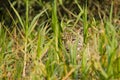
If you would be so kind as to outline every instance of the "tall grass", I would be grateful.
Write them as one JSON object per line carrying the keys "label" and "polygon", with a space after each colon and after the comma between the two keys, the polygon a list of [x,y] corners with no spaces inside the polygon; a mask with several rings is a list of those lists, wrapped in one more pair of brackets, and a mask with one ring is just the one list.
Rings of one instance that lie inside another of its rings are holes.
{"label": "tall grass", "polygon": [[[12,26],[6,25],[3,19],[0,23],[0,79],[3,80],[89,80],[87,79],[94,80],[115,80],[113,79],[120,80],[119,74],[120,70],[120,60],[119,55],[120,51],[119,38],[119,31],[116,30],[116,23],[113,24],[113,2],[111,5],[109,16],[104,19],[99,20],[95,17],[89,18],[89,12],[88,7],[86,2],[83,8],[78,0],[72,2],[68,7],[69,1],[66,2],[61,0],[45,1],[45,2],[41,0],[37,1],[33,1],[25,0],[25,14],[23,15],[20,14],[15,5],[14,1],[9,3],[12,10],[16,16],[12,16],[9,10],[7,10],[9,15],[12,20]],[[36,5],[40,6],[40,10],[35,12],[39,12],[34,16],[29,14],[35,9],[32,7]],[[70,7],[71,5],[75,6],[75,9]]]}

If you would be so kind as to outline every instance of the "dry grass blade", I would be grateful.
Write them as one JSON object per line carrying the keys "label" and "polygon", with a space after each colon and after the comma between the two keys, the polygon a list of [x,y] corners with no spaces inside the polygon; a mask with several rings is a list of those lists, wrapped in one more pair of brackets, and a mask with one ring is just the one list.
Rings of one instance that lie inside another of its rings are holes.
{"label": "dry grass blade", "polygon": [[67,80],[70,76],[75,70],[75,68],[74,68],[70,70],[65,77],[64,76],[62,80]]}

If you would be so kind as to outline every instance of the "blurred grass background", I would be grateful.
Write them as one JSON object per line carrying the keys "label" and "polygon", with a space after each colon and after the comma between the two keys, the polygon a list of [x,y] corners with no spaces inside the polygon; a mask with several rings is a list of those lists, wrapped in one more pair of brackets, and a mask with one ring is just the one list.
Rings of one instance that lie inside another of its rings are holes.
{"label": "blurred grass background", "polygon": [[65,0],[9,0],[0,0],[0,79],[3,80],[119,80],[120,78],[120,1],[118,0]]}

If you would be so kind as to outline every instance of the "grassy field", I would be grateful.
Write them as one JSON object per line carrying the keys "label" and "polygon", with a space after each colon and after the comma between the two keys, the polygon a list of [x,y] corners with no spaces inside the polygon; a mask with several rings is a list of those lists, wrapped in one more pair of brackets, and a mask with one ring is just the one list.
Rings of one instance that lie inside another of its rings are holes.
{"label": "grassy field", "polygon": [[88,0],[88,2],[84,0],[48,0],[11,0],[5,1],[1,0],[0,4],[0,80],[119,80],[120,78],[120,7],[119,0],[114,1],[104,0],[103,1],[97,0]]}

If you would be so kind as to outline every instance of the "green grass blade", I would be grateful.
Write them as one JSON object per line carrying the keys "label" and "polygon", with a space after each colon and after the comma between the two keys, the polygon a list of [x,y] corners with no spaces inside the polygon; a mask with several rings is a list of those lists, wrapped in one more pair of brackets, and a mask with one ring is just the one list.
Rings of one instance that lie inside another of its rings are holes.
{"label": "green grass blade", "polygon": [[87,2],[84,8],[84,13],[83,22],[84,28],[83,26],[83,31],[84,43],[86,44],[87,43],[88,31],[88,25],[87,16],[88,18],[87,13]]}
{"label": "green grass blade", "polygon": [[[53,39],[51,39],[45,46],[42,50],[37,53],[37,58],[40,59],[43,57],[49,48],[50,48],[51,43],[53,42]],[[38,47],[39,47],[39,46]],[[38,48],[39,49],[39,48]]]}
{"label": "green grass blade", "polygon": [[24,31],[25,31],[24,23],[23,23],[22,19],[19,14],[10,1],[9,2],[9,3],[11,7],[15,13],[18,18],[21,25]]}
{"label": "green grass blade", "polygon": [[58,24],[57,11],[57,4],[56,0],[53,1],[52,14],[52,28],[54,33],[55,43],[56,49],[58,52],[58,47],[60,43],[59,44],[60,40],[60,34],[61,30],[60,29],[60,25]]}
{"label": "green grass blade", "polygon": [[27,35],[28,31],[29,21],[28,14],[29,16],[28,6],[29,8],[29,2],[28,1],[30,0],[26,0],[26,19],[25,32],[27,38],[28,33]]}
{"label": "green grass blade", "polygon": [[35,16],[32,21],[28,29],[28,35],[26,36],[29,36],[36,26],[37,24],[37,20],[41,17],[39,16],[43,16],[41,15],[46,12],[47,9],[44,10]]}

